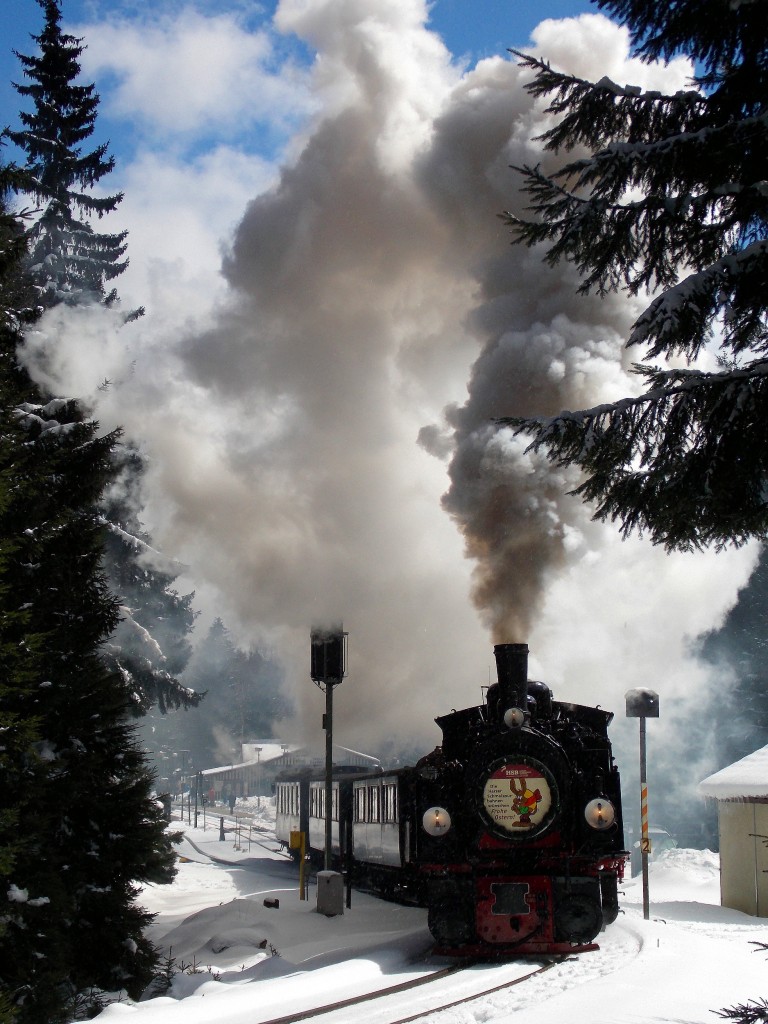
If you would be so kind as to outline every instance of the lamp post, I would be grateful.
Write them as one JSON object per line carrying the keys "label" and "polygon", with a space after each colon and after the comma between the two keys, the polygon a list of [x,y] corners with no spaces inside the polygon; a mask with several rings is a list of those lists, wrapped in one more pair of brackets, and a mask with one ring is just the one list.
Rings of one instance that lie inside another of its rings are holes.
{"label": "lamp post", "polygon": [[260,758],[262,751],[262,747],[256,747],[255,751],[257,758],[256,780],[257,790],[257,808],[261,808],[261,779]]}
{"label": "lamp post", "polygon": [[326,733],[325,746],[325,840],[324,867],[326,871],[330,870],[332,838],[332,763],[333,729],[333,687],[339,685],[346,674],[347,635],[340,624],[329,629],[314,627],[311,632],[311,677],[320,689],[324,689],[326,697],[326,710],[323,719],[323,727]]}
{"label": "lamp post", "polygon": [[[188,777],[188,770],[191,752],[188,750],[179,750],[178,754],[181,772],[180,776],[181,796],[181,820],[184,821],[184,790]],[[188,823],[190,823],[190,801],[191,793],[187,793],[187,809]]]}
{"label": "lamp post", "polygon": [[641,801],[641,850],[643,901],[643,915],[645,920],[649,920],[649,898],[648,857],[651,851],[651,843],[648,832],[648,797],[646,743],[646,718],[659,718],[659,697],[655,691],[644,688],[637,688],[626,692],[626,716],[640,718],[640,779]]}

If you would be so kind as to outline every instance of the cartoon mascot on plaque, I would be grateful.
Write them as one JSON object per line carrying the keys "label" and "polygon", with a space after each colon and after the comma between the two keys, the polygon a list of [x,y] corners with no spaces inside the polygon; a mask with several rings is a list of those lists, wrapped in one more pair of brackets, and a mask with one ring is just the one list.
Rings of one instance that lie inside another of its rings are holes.
{"label": "cartoon mascot on plaque", "polygon": [[518,825],[531,825],[531,817],[536,813],[538,805],[542,798],[542,794],[538,788],[532,791],[527,786],[525,778],[515,777],[509,780],[513,796],[513,810],[519,817]]}

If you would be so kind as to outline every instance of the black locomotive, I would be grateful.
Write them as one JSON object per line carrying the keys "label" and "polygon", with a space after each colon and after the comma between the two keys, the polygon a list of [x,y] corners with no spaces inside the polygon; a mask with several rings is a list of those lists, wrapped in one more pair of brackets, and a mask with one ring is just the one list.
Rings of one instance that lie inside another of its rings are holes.
{"label": "black locomotive", "polygon": [[[619,776],[606,730],[614,715],[601,709],[554,701],[548,685],[527,679],[527,644],[504,644],[494,647],[499,681],[488,688],[485,703],[436,718],[443,735],[442,744],[412,767],[389,772],[336,774],[333,785],[333,864],[350,872],[353,883],[394,898],[409,899],[427,906],[429,926],[441,953],[486,955],[553,954],[594,949],[593,939],[618,916],[618,885],[628,856],[624,849]],[[323,776],[306,771],[280,777],[277,784],[277,835],[287,845],[290,830],[307,831],[310,850],[322,854],[325,845]]]}

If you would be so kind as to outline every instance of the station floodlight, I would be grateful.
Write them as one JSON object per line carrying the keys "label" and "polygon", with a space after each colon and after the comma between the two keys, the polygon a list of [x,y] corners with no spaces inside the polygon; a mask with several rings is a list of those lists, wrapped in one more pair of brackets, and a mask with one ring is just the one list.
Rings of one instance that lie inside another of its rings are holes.
{"label": "station floodlight", "polygon": [[311,632],[311,678],[318,686],[334,686],[341,683],[346,674],[347,666],[347,635],[339,625],[329,628],[314,627]]}
{"label": "station floodlight", "polygon": [[635,717],[640,718],[659,717],[659,696],[656,691],[645,688],[636,688],[627,691],[625,695],[626,705],[626,717]]}

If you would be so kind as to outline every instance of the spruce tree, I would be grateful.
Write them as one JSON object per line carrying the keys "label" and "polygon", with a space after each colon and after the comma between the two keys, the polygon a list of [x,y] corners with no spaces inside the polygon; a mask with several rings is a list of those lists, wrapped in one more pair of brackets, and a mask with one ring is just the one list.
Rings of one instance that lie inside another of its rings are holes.
{"label": "spruce tree", "polygon": [[727,687],[728,714],[722,714],[724,699],[723,686],[718,686],[711,698],[711,707],[704,714],[710,731],[716,734],[719,762],[725,765],[743,757],[765,744],[768,737],[768,648],[766,644],[768,608],[768,550],[764,546],[757,564],[747,584],[739,593],[737,602],[729,611],[719,627],[697,638],[694,648],[698,657],[714,668],[721,678],[728,678],[729,668],[735,678]]}
{"label": "spruce tree", "polygon": [[[766,320],[766,285],[768,281],[768,25],[763,4],[710,0],[595,0],[629,29],[636,54],[647,61],[687,54],[700,71],[691,88],[670,96],[618,84],[605,77],[595,83],[557,72],[541,59],[520,54],[521,62],[535,73],[529,92],[547,98],[558,123],[543,136],[546,148],[558,152],[584,146],[591,155],[568,161],[551,177],[532,166],[517,167],[531,200],[531,219],[505,214],[517,242],[546,245],[545,261],[573,260],[582,275],[581,292],[624,289],[632,295],[654,294],[626,340],[651,359],[683,357],[688,367],[635,365],[646,386],[641,396],[547,419],[511,417],[501,422],[533,435],[533,447],[543,448],[554,464],[580,466],[586,477],[575,492],[596,505],[596,518],[618,521],[624,534],[637,529],[671,550],[740,543],[768,533],[768,447],[764,441],[768,410],[768,326]],[[721,348],[719,370],[696,369],[694,362],[715,339]]]}
{"label": "spruce tree", "polygon": [[282,676],[279,666],[266,655],[255,649],[244,651],[236,645],[222,619],[216,619],[193,653],[183,678],[197,691],[205,694],[203,715],[192,712],[163,716],[151,712],[142,724],[142,733],[156,760],[158,776],[169,779],[176,768],[188,769],[173,755],[186,750],[195,771],[240,760],[242,742],[273,735],[274,722],[291,714],[292,707],[282,692]]}
{"label": "spruce tree", "polygon": [[[47,309],[62,303],[78,305],[96,302],[111,306],[118,302],[117,292],[105,286],[126,269],[127,232],[96,234],[88,220],[113,212],[122,200],[122,193],[98,198],[91,189],[115,167],[105,143],[85,153],[83,145],[94,133],[99,97],[93,84],[79,84],[82,40],[62,32],[60,0],[37,0],[46,15],[43,32],[32,37],[41,51],[35,57],[18,54],[28,83],[14,86],[23,98],[32,102],[32,111],[20,113],[23,129],[3,133],[26,154],[24,196],[41,206],[27,231],[28,250],[25,265],[38,290],[37,303]],[[120,483],[104,497],[104,516],[110,529],[104,551],[110,582],[121,598],[121,621],[104,654],[110,667],[123,673],[133,690],[137,715],[156,705],[165,710],[196,706],[201,698],[177,680],[191,651],[186,638],[193,625],[192,594],[182,597],[171,588],[176,574],[157,569],[151,556],[151,543],[139,524],[141,460],[133,444],[119,444],[114,455]],[[144,312],[140,308],[123,318],[130,321]]]}
{"label": "spruce tree", "polygon": [[[43,210],[29,232],[29,274],[39,290],[38,303],[46,308],[62,302],[77,304],[94,300],[111,306],[118,298],[115,290],[106,291],[106,284],[125,270],[126,232],[96,233],[88,220],[115,211],[123,195],[96,197],[90,191],[114,167],[114,159],[108,155],[106,143],[84,153],[83,145],[93,133],[99,98],[92,84],[82,85],[76,82],[80,69],[81,40],[62,32],[59,0],[37,0],[46,15],[44,29],[35,39],[41,52],[29,57],[15,51],[28,82],[14,85],[20,96],[33,100],[32,112],[21,112],[22,130],[6,130],[6,136],[26,153],[31,178],[30,193]],[[142,314],[137,309],[130,316]]]}
{"label": "spruce tree", "polygon": [[135,510],[141,505],[140,490],[143,462],[138,452],[131,445],[121,445],[117,451],[115,463],[118,473],[114,487],[108,489],[102,502],[107,530],[105,538],[105,563],[109,568],[110,584],[120,596],[120,622],[104,653],[109,665],[124,675],[133,688],[135,714],[145,714],[155,706],[162,714],[182,708],[198,707],[202,697],[179,680],[191,654],[190,636],[197,615],[192,604],[194,593],[180,595],[173,585],[182,567],[155,549]]}
{"label": "spruce tree", "polygon": [[[22,699],[31,709],[38,681],[34,669],[34,652],[39,648],[40,637],[27,632],[21,647],[17,638],[28,617],[27,610],[17,606],[8,577],[9,564],[17,554],[17,546],[12,539],[0,533],[0,734],[4,738],[0,748],[0,879],[4,881],[10,877],[16,865],[28,855],[29,849],[23,824],[33,809],[32,799],[19,799],[21,792],[31,794],[40,778],[39,767],[28,755],[40,738],[37,717],[16,711],[14,705]],[[14,182],[9,168],[0,167],[0,395],[4,402],[8,392],[2,383],[13,379],[15,393],[20,380],[12,354],[24,313],[17,305],[25,299],[17,271],[18,264],[24,252],[24,238],[16,218],[6,213],[4,197]],[[13,501],[13,479],[11,474],[0,471],[0,520]],[[10,1024],[14,1017],[10,994],[0,979],[0,1023]],[[13,441],[3,430],[0,434],[0,465],[5,466],[12,456]],[[8,914],[0,916],[0,948],[8,937]]]}
{"label": "spruce tree", "polygon": [[151,916],[135,903],[138,882],[171,880],[175,856],[159,808],[150,795],[152,779],[130,723],[130,690],[121,676],[107,670],[100,649],[115,627],[119,611],[102,574],[103,519],[97,503],[112,472],[116,433],[102,435],[73,400],[43,401],[14,356],[29,309],[23,305],[26,289],[16,261],[24,235],[0,199],[0,522],[0,727],[4,731],[0,758],[0,889],[5,896],[0,928],[0,1006],[10,1004],[19,1024],[50,1024],[71,1019],[86,1005],[98,1006],[98,992],[125,988],[136,997],[153,975],[158,955],[143,933]]}

